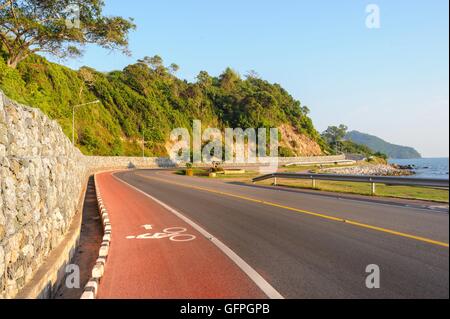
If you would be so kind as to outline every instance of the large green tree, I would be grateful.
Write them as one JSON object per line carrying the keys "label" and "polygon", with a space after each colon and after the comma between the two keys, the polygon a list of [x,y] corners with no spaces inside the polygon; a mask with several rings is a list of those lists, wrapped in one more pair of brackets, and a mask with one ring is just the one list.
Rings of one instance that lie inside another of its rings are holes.
{"label": "large green tree", "polygon": [[71,0],[0,0],[0,41],[7,53],[7,65],[15,69],[17,64],[32,54],[38,52],[44,52],[62,58],[82,55],[82,47],[87,44],[96,44],[111,50],[118,49],[128,55],[128,32],[136,27],[131,20],[114,16],[108,17],[101,14],[105,3],[101,0],[79,0],[75,2]]}
{"label": "large green tree", "polygon": [[342,124],[338,126],[329,126],[322,134],[323,139],[333,148],[337,151],[337,148],[341,145],[342,141],[346,135],[347,134],[348,126]]}

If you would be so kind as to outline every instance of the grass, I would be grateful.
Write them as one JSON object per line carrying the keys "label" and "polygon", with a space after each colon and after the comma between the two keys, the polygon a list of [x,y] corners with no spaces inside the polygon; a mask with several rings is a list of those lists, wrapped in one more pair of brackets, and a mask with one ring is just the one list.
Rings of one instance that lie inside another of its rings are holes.
{"label": "grass", "polygon": [[[208,177],[209,173],[208,170],[199,168],[193,168],[194,176],[201,177]],[[185,169],[180,169],[175,172],[175,174],[180,175],[186,175],[185,173]]]}
{"label": "grass", "polygon": [[[404,186],[390,186],[382,184],[376,184],[376,196],[383,197],[401,198],[410,199],[415,199],[449,203],[449,191],[447,190],[422,187]],[[333,181],[316,181],[316,188],[314,189],[325,191],[345,193],[364,195],[371,196],[371,184],[369,183],[341,182]],[[312,182],[309,180],[286,180],[278,179],[276,183],[280,186],[308,189],[312,189]],[[273,183],[268,180],[261,183],[268,185]]]}
{"label": "grass", "polygon": [[[217,173],[216,177],[214,178],[219,179],[239,180],[243,180],[248,181],[255,177],[259,176],[259,173],[256,171],[246,171],[245,173],[241,174],[232,174],[228,175]],[[200,168],[194,168],[194,176],[197,177],[204,177],[209,178],[209,171],[208,169]],[[183,169],[175,172],[175,174],[180,175],[185,175],[185,170]]]}
{"label": "grass", "polygon": [[[382,184],[376,184],[376,196],[381,197],[401,198],[408,199],[413,199],[449,203],[449,190],[437,189],[423,187],[403,186],[390,186]],[[371,196],[371,184],[367,183],[344,182],[334,181],[316,181],[316,190],[343,193],[363,195]],[[251,183],[251,179],[260,175],[258,171],[249,170],[244,174],[235,174],[231,175],[217,174],[216,179],[221,179],[229,181],[235,181]],[[282,179],[278,178],[276,183],[280,186],[305,189],[312,189],[312,182],[309,180],[298,180]],[[284,167],[279,170],[282,172],[303,172],[315,170],[318,166],[293,166],[291,167]],[[194,168],[194,176],[208,178],[208,169],[200,168]],[[273,180],[258,182],[263,185],[272,185]],[[185,175],[184,170],[179,170],[175,174]]]}

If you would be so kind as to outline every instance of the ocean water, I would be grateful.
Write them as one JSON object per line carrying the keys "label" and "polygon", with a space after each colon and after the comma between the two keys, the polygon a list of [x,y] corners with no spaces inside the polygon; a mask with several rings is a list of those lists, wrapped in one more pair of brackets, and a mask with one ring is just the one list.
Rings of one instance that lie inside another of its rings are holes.
{"label": "ocean water", "polygon": [[413,165],[414,167],[415,176],[425,178],[434,178],[449,179],[449,158],[422,158],[420,159],[390,159],[389,162],[390,163],[402,165]]}

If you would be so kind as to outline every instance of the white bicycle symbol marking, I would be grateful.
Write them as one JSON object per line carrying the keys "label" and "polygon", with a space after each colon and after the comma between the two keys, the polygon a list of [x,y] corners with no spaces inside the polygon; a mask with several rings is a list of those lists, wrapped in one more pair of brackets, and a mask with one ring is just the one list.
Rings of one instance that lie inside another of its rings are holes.
{"label": "white bicycle symbol marking", "polygon": [[189,234],[184,234],[187,230],[186,228],[180,227],[170,227],[172,228],[168,228],[164,229],[162,233],[158,232],[153,234],[151,233],[147,233],[136,236],[128,236],[125,238],[130,239],[158,239],[169,238],[169,240],[177,242],[185,242],[195,240],[196,236]]}

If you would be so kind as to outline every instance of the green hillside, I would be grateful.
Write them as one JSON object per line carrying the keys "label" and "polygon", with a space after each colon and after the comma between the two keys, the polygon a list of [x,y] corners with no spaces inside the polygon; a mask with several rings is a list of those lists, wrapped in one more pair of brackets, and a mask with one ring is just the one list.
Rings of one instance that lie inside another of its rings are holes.
{"label": "green hillside", "polygon": [[421,154],[417,152],[414,148],[410,147],[402,146],[389,143],[375,136],[363,133],[356,131],[352,131],[347,133],[345,139],[349,140],[355,143],[364,145],[376,152],[379,152],[385,154],[390,158],[403,159],[416,158],[420,158]]}
{"label": "green hillside", "polygon": [[[18,65],[17,69],[8,68],[5,63],[6,53],[0,52],[0,88],[11,98],[25,104],[40,108],[50,117],[58,121],[67,136],[72,137],[71,106],[99,99],[101,104],[80,107],[76,113],[76,141],[83,153],[99,155],[125,155],[129,156],[142,154],[142,133],[146,138],[146,156],[166,155],[165,144],[172,129],[178,127],[191,127],[193,118],[202,120],[204,127],[209,126],[221,128],[228,127],[278,127],[283,124],[291,126],[298,135],[305,136],[318,143],[323,150],[327,147],[314,127],[311,120],[307,115],[308,110],[295,100],[279,84],[272,84],[255,76],[248,76],[245,80],[229,68],[217,77],[213,77],[204,72],[200,72],[197,82],[193,83],[178,79],[174,74],[177,68],[176,64],[167,69],[159,57],[147,58],[120,71],[102,73],[86,67],[76,71],[48,61],[37,55],[32,55]],[[281,149],[281,154],[292,155],[310,155],[295,153],[295,149]]]}

